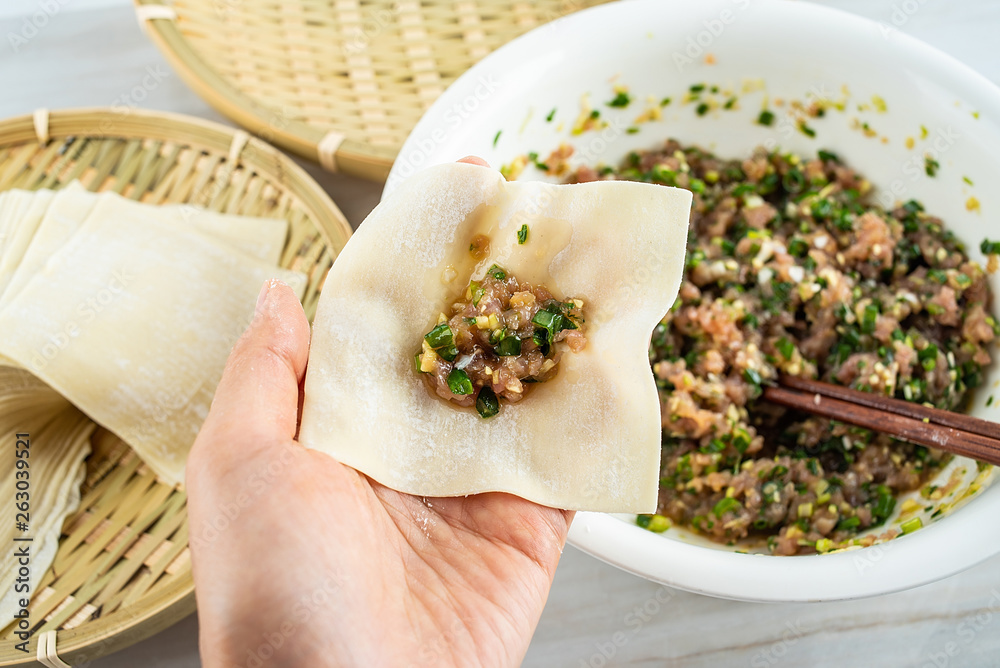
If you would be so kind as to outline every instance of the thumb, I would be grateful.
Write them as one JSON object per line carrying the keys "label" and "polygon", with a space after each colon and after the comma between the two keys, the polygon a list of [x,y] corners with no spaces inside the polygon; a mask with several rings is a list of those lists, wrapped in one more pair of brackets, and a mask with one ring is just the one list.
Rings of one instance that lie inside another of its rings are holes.
{"label": "thumb", "polygon": [[[231,449],[246,455],[248,449],[291,440],[296,433],[299,399],[299,387],[305,372],[309,350],[309,325],[297,296],[289,286],[277,280],[269,280],[262,288],[252,322],[233,349],[218,387],[211,408],[194,448]],[[216,452],[224,457],[228,453]]]}

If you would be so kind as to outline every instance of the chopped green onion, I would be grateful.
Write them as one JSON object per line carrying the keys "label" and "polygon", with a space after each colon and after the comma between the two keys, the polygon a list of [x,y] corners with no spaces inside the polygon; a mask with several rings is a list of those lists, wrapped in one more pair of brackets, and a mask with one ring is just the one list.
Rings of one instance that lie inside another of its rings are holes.
{"label": "chopped green onion", "polygon": [[765,503],[777,503],[781,501],[781,486],[778,482],[771,480],[764,484],[761,489],[761,494],[763,495]]}
{"label": "chopped green onion", "polygon": [[712,511],[716,518],[721,518],[723,514],[729,511],[735,510],[742,507],[739,501],[731,497],[725,497],[715,504]]}
{"label": "chopped green onion", "polygon": [[548,169],[545,165],[539,161],[539,156],[537,152],[532,151],[527,154],[528,159],[537,166],[542,169]]}
{"label": "chopped green onion", "polygon": [[741,428],[737,428],[734,432],[731,442],[733,446],[741,455],[745,453],[751,442],[750,436],[748,432]]}
{"label": "chopped green onion", "polygon": [[453,344],[448,346],[444,347],[437,350],[438,355],[447,361],[453,361],[458,354],[458,349]]}
{"label": "chopped green onion", "polygon": [[647,529],[652,532],[657,533],[661,533],[669,529],[671,525],[669,519],[662,515],[657,514],[652,516],[652,517],[648,524]]}
{"label": "chopped green onion", "polygon": [[695,111],[700,116],[704,116],[708,112],[710,108],[708,104],[703,102],[698,104]]}
{"label": "chopped green onion", "polygon": [[701,83],[697,84],[692,84],[689,88],[690,93],[695,94],[702,92],[705,88],[705,84]]}
{"label": "chopped green onion", "polygon": [[700,448],[701,451],[706,454],[717,453],[722,452],[726,447],[726,443],[720,439],[716,438],[710,441],[709,444]]}
{"label": "chopped green onion", "polygon": [[817,552],[822,554],[830,551],[833,547],[833,541],[828,538],[821,538],[816,541],[815,547]]}
{"label": "chopped green onion", "polygon": [[980,247],[981,252],[987,255],[994,254],[1000,254],[1000,241],[991,241],[987,239],[984,239],[981,244]]}
{"label": "chopped green onion", "polygon": [[925,156],[925,172],[927,176],[932,177],[936,176],[937,171],[940,167],[940,163],[932,158],[928,155],[929,156]]}
{"label": "chopped green onion", "polygon": [[864,310],[861,325],[861,330],[863,333],[870,334],[874,332],[876,326],[877,318],[880,312],[877,304],[867,304]]}
{"label": "chopped green onion", "polygon": [[447,323],[443,323],[433,328],[424,338],[425,340],[432,349],[437,349],[448,346],[453,345],[453,333]]}
{"label": "chopped green onion", "polygon": [[891,515],[896,505],[896,500],[887,486],[883,485],[879,485],[877,489],[877,498],[872,507],[872,513],[873,517],[882,522]]}
{"label": "chopped green onion", "polygon": [[640,527],[656,533],[661,533],[667,530],[670,526],[670,520],[665,516],[657,514],[654,515],[642,514],[636,517],[636,524]]}
{"label": "chopped green onion", "polygon": [[814,218],[830,218],[833,214],[833,204],[831,200],[825,198],[814,201],[811,206],[811,213]]}
{"label": "chopped green onion", "polygon": [[503,338],[496,347],[496,353],[500,356],[515,356],[521,353],[522,342],[518,337],[511,335]]}
{"label": "chopped green onion", "polygon": [[474,306],[478,306],[479,301],[481,300],[485,293],[485,291],[477,281],[471,281],[470,284],[470,289],[472,297],[472,302]]}
{"label": "chopped green onion", "polygon": [[551,344],[552,338],[561,329],[562,321],[562,315],[544,309],[535,314],[535,317],[531,319],[531,322],[545,330],[549,333],[548,339]]}
{"label": "chopped green onion", "polygon": [[923,527],[922,519],[919,517],[913,517],[900,525],[903,534],[909,534]]}
{"label": "chopped green onion", "polygon": [[775,115],[770,111],[765,109],[759,114],[757,121],[758,124],[766,126],[771,126],[775,119]]}
{"label": "chopped green onion", "polygon": [[821,161],[827,161],[840,162],[839,157],[834,153],[823,149],[819,149],[817,154]]}
{"label": "chopped green onion", "polygon": [[556,108],[553,108],[546,117],[546,122],[551,122],[553,119],[556,113]]}
{"label": "chopped green onion", "polygon": [[809,250],[809,244],[803,239],[796,237],[791,240],[788,244],[788,251],[790,255],[797,257],[802,257],[806,256]]}
{"label": "chopped green onion", "polygon": [[922,362],[929,360],[936,360],[939,350],[936,344],[928,344],[924,349],[918,351],[918,360]]}
{"label": "chopped green onion", "polygon": [[947,273],[939,269],[930,269],[927,273],[928,278],[934,280],[940,284],[943,284],[947,282]]}
{"label": "chopped green onion", "polygon": [[576,329],[576,325],[571,322],[560,313],[542,309],[537,312],[531,322],[546,331],[546,341],[549,345],[553,344],[555,335],[564,329]]}
{"label": "chopped green onion", "polygon": [[561,320],[561,315],[557,313],[553,313],[546,310],[539,310],[532,320],[533,323],[547,330],[555,329],[558,325],[558,321]]}
{"label": "chopped green onion", "polygon": [[932,303],[928,303],[925,308],[930,315],[934,316],[943,314],[945,312],[945,308],[938,304]]}
{"label": "chopped green onion", "polygon": [[492,275],[495,280],[502,281],[508,277],[506,271],[497,264],[493,264],[487,271],[488,274]]}
{"label": "chopped green onion", "polygon": [[473,394],[473,386],[470,378],[464,370],[458,369],[453,369],[450,373],[447,379],[447,383],[450,390],[453,394],[461,396]]}
{"label": "chopped green onion", "polygon": [[523,224],[517,233],[518,243],[519,245],[523,245],[527,241],[528,237],[529,229],[527,224]]}
{"label": "chopped green onion", "polygon": [[756,370],[748,368],[744,370],[743,376],[746,381],[750,383],[758,386],[762,383],[762,379],[760,375]]}
{"label": "chopped green onion", "polygon": [[626,107],[631,103],[631,99],[628,93],[624,91],[619,91],[613,99],[607,103],[608,106],[621,108]]}
{"label": "chopped green onion", "polygon": [[495,135],[494,139],[493,140],[493,145],[495,148],[497,144],[500,137],[502,133],[502,130],[499,130]]}
{"label": "chopped green onion", "polygon": [[853,229],[854,215],[845,209],[838,212],[835,224],[838,230],[843,231],[850,231]]}
{"label": "chopped green onion", "polygon": [[421,366],[421,357],[422,357],[421,353],[416,353],[414,357],[415,370],[419,373],[423,372]]}
{"label": "chopped green onion", "polygon": [[836,526],[836,530],[846,530],[855,529],[859,527],[861,523],[860,518],[854,516],[839,520]]}
{"label": "chopped green onion", "polygon": [[480,391],[476,403],[476,408],[481,417],[485,419],[496,415],[499,411],[499,402],[497,397],[493,390],[488,387],[483,387]]}
{"label": "chopped green onion", "polygon": [[797,193],[802,190],[806,183],[805,177],[802,171],[798,169],[790,169],[784,176],[782,179],[782,184],[785,190],[790,193]]}
{"label": "chopped green onion", "polygon": [[776,347],[782,356],[787,360],[791,360],[795,350],[795,345],[790,340],[785,337],[781,337],[776,343]]}

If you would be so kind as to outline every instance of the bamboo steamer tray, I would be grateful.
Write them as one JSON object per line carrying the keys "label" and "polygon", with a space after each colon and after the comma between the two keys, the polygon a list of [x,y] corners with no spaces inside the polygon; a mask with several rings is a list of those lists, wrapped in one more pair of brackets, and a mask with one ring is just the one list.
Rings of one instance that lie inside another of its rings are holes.
{"label": "bamboo steamer tray", "polygon": [[[280,265],[306,273],[310,280],[302,303],[311,319],[324,278],[351,233],[349,224],[323,190],[298,166],[274,148],[242,131],[178,114],[96,109],[46,112],[0,121],[0,189],[58,189],[78,178],[90,191],[112,191],[132,199],[153,204],[188,203],[227,213],[285,218],[290,230]],[[0,631],[0,666],[35,665],[37,641],[53,644],[60,659],[76,667],[157,633],[191,613],[195,607],[184,490],[161,483],[129,447],[111,433],[98,428],[88,460],[80,508],[65,521],[55,561],[32,596],[29,612],[33,631],[28,655],[13,648],[13,624]]]}
{"label": "bamboo steamer tray", "polygon": [[427,107],[461,74],[487,54],[526,31],[561,16],[608,0],[269,0],[134,0],[140,22],[181,78],[216,109],[255,134],[305,158],[320,162],[325,168],[383,181],[405,139]]}

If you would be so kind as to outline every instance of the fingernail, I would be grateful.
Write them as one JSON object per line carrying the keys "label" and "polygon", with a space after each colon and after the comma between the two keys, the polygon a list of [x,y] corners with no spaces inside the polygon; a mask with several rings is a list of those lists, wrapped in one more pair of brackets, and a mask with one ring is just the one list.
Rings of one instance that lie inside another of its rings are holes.
{"label": "fingernail", "polygon": [[260,292],[256,303],[255,312],[258,313],[262,312],[263,307],[266,302],[268,294],[275,281],[272,279],[265,282]]}

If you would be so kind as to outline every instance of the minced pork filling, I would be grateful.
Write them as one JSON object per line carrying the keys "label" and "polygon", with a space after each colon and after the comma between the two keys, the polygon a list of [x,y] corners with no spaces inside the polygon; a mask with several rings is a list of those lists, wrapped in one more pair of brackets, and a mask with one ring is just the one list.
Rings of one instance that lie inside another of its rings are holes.
{"label": "minced pork filling", "polygon": [[[440,313],[437,325],[426,334],[415,358],[417,368],[430,390],[439,397],[464,407],[475,406],[481,417],[488,418],[498,414],[502,402],[516,403],[526,395],[533,384],[548,381],[556,375],[562,355],[566,352],[580,352],[586,345],[583,311],[585,303],[580,299],[557,300],[545,286],[520,281],[501,267],[493,264],[481,281],[471,281],[462,297],[452,304],[450,315]],[[470,249],[478,248],[475,239]]]}
{"label": "minced pork filling", "polygon": [[725,543],[764,541],[774,555],[806,554],[875,541],[856,534],[882,524],[894,509],[897,494],[919,488],[949,459],[947,454],[857,427],[754,401],[780,373],[813,378],[948,409],[961,408],[969,390],[980,384],[982,367],[991,361],[987,347],[999,331],[987,308],[990,297],[983,269],[969,259],[962,244],[915,200],[886,211],[873,200],[871,183],[833,154],[822,150],[813,158],[758,149],[746,160],[725,160],[672,140],[658,150],[632,153],[618,168],[580,168],[570,180],[628,179],[682,187],[694,193],[686,273],[677,301],[653,333],[649,354],[662,403],[662,467],[658,514],[639,517],[639,524],[661,532],[673,522]]}

